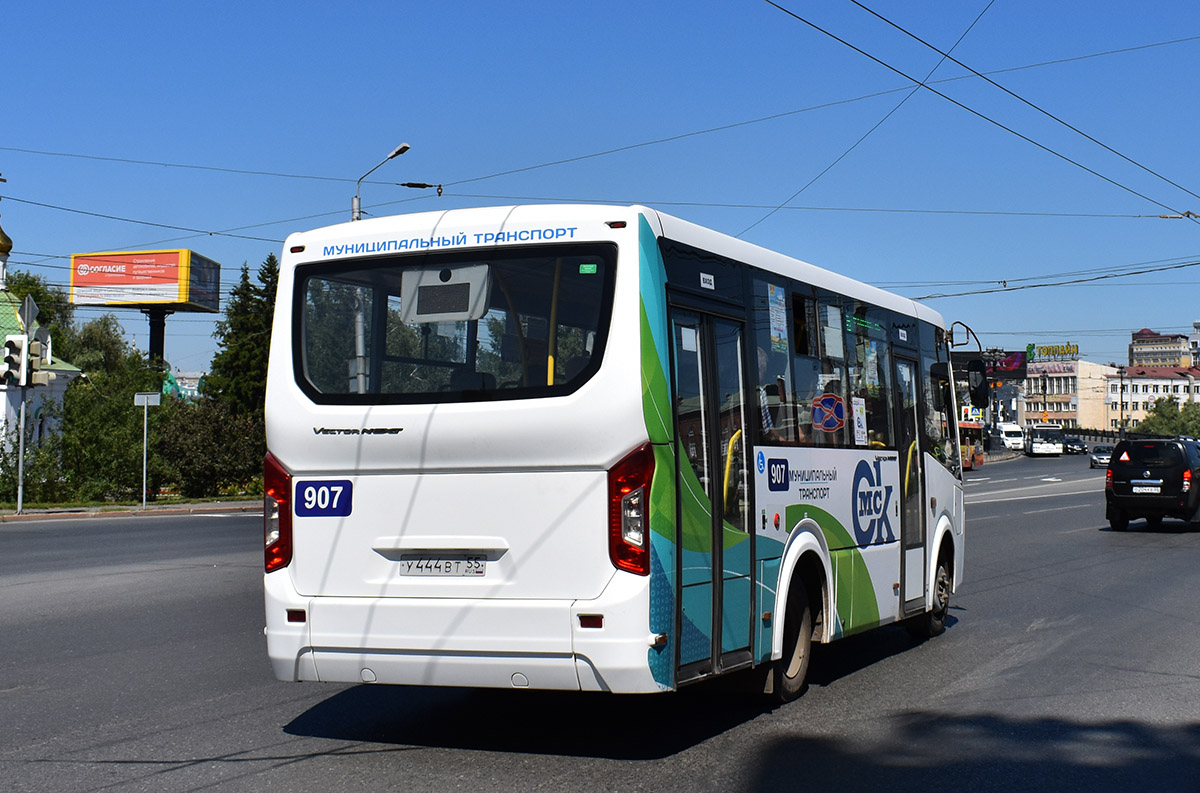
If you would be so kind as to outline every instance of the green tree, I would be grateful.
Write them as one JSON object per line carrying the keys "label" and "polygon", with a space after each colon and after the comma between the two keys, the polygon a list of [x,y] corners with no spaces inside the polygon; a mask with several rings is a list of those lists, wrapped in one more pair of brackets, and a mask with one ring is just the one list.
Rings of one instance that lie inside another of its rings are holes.
{"label": "green tree", "polygon": [[238,415],[262,413],[265,393],[268,356],[278,277],[279,262],[272,252],[258,269],[257,284],[251,282],[248,265],[243,264],[238,285],[233,289],[225,310],[225,319],[218,322],[214,333],[219,349],[204,380],[203,392],[206,397],[224,403]]}
{"label": "green tree", "polygon": [[258,492],[262,468],[261,439],[263,431],[261,417],[253,414],[237,414],[229,404],[211,399],[188,403],[172,399],[176,408],[165,413],[156,438],[156,454],[169,465],[168,478],[177,485],[181,494],[190,498],[218,495],[224,493]]}
{"label": "green tree", "polygon": [[[75,498],[82,500],[103,500],[115,498],[133,498],[140,495],[142,462],[142,413],[133,407],[133,395],[138,392],[159,391],[163,375],[149,367],[145,356],[125,343],[119,325],[111,314],[89,322],[80,329],[78,338],[88,345],[78,356],[85,374],[70,385],[63,398],[61,434],[61,456],[62,474]],[[157,490],[164,481],[165,460],[156,455],[150,459],[149,482],[151,491]],[[170,400],[151,412],[152,433],[156,433],[156,424],[164,419],[163,412],[177,408]]]}
{"label": "green tree", "polygon": [[125,368],[129,358],[134,352],[124,338],[124,333],[121,324],[113,314],[106,314],[88,322],[80,328],[71,332],[75,343],[60,354],[57,340],[54,341],[55,357],[68,361],[80,369],[86,374],[95,375],[100,373],[118,371]]}
{"label": "green tree", "polygon": [[1181,406],[1173,395],[1156,399],[1154,406],[1144,419],[1139,423],[1136,429],[1138,433],[1165,436],[1183,435],[1196,437],[1200,435],[1200,403],[1188,402]]}
{"label": "green tree", "polygon": [[7,287],[20,304],[26,296],[32,296],[39,310],[36,323],[51,330],[52,338],[59,332],[73,331],[74,309],[66,292],[62,289],[48,283],[43,277],[24,271],[15,270],[8,273],[6,277]]}

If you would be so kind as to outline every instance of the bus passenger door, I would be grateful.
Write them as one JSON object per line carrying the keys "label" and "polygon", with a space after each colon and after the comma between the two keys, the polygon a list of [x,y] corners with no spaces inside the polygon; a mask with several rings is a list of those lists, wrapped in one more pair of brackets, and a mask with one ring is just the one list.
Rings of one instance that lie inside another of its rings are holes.
{"label": "bus passenger door", "polygon": [[919,391],[917,361],[896,356],[896,408],[901,487],[901,525],[902,543],[901,574],[903,585],[903,617],[924,610],[925,576],[925,533],[922,491],[923,487],[923,464],[918,433],[919,429],[918,397]]}
{"label": "bus passenger door", "polygon": [[682,682],[750,663],[752,590],[751,567],[752,540],[748,528],[748,440],[745,435],[744,363],[741,323],[676,308],[672,312],[675,400],[678,446],[679,549],[678,592],[679,678]]}

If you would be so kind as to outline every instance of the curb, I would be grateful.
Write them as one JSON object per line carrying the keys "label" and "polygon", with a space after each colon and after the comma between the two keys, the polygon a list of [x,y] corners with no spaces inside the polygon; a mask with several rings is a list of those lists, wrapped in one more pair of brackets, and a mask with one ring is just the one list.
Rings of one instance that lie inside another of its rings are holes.
{"label": "curb", "polygon": [[186,504],[166,506],[148,506],[144,509],[139,506],[111,507],[69,508],[57,509],[51,508],[39,509],[18,514],[14,512],[0,514],[0,523],[57,519],[120,517],[141,516],[203,514],[216,512],[231,513],[262,512],[262,502],[257,500],[243,503]]}

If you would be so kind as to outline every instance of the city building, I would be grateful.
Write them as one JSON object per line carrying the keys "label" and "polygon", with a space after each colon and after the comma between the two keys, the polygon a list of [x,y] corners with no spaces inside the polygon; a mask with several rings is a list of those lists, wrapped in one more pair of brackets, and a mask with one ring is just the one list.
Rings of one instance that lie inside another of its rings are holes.
{"label": "city building", "polygon": [[1188,334],[1160,334],[1146,327],[1131,334],[1131,342],[1129,346],[1128,365],[1138,367],[1187,367],[1192,365],[1192,357]]}
{"label": "city building", "polygon": [[1172,397],[1179,403],[1190,402],[1200,402],[1200,367],[1130,367],[1117,367],[1117,372],[1107,376],[1105,407],[1107,412],[1105,426],[1109,429],[1120,429],[1122,420],[1126,429],[1136,428],[1160,398]]}
{"label": "city building", "polygon": [[1189,335],[1188,340],[1189,350],[1191,357],[1190,366],[1200,366],[1200,320],[1193,321],[1193,332]]}
{"label": "city building", "polygon": [[1116,366],[1075,359],[1034,361],[1027,364],[1027,377],[1024,390],[1024,410],[1020,422],[1025,425],[1044,421],[1068,427],[1096,429],[1108,426],[1106,404],[1108,378],[1117,374]]}

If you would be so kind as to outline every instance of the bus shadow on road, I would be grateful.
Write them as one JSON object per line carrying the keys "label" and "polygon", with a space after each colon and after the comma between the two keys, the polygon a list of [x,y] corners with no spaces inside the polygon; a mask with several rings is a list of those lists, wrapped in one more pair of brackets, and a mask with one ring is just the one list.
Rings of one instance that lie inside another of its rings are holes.
{"label": "bus shadow on road", "polygon": [[[813,657],[808,676],[809,686],[824,687],[891,657],[913,651],[925,641],[914,638],[903,625],[894,624],[849,637],[830,644],[817,647]],[[951,633],[959,620],[955,613],[965,609],[952,603],[946,622],[946,630]],[[936,643],[937,638],[927,640]]]}
{"label": "bus shadow on road", "polygon": [[[618,695],[595,693],[361,685],[341,691],[307,710],[284,727],[286,733],[299,736],[397,745],[633,760],[659,759],[675,755],[776,709],[777,703],[761,693],[762,667],[690,686],[678,692],[655,695]],[[892,656],[916,649],[917,643],[903,627],[893,626],[816,648],[808,677],[811,686],[823,687]],[[951,614],[947,624],[950,631],[958,620]]]}
{"label": "bus shadow on road", "polygon": [[299,736],[397,745],[633,760],[659,759],[679,753],[771,710],[767,698],[719,684],[690,687],[680,692],[657,695],[618,695],[595,693],[436,688],[361,685],[341,692],[308,709],[283,728],[286,733]]}

